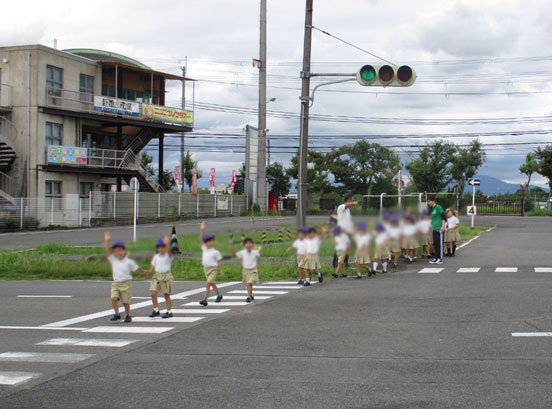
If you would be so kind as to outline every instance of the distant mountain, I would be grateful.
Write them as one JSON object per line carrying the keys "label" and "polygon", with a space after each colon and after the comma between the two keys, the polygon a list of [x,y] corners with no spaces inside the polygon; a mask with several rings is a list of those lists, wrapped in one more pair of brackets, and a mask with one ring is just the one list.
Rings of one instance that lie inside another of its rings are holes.
{"label": "distant mountain", "polygon": [[[503,181],[497,178],[492,177],[483,175],[478,175],[474,177],[481,180],[481,185],[477,187],[481,192],[487,195],[494,195],[500,193],[502,194],[507,193],[514,193],[521,188],[519,184],[509,183]],[[471,190],[471,186],[467,185],[466,188],[466,193],[469,193]],[[531,186],[532,189],[535,186]]]}

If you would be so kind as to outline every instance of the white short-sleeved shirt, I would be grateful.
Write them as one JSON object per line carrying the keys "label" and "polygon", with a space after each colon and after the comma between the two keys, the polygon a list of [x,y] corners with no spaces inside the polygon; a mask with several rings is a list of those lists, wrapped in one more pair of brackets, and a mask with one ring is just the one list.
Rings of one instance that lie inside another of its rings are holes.
{"label": "white short-sleeved shirt", "polygon": [[304,240],[308,243],[306,243],[306,253],[309,254],[318,254],[320,247],[321,243],[320,238],[316,237],[311,239],[309,238]]}
{"label": "white short-sleeved shirt", "polygon": [[432,222],[431,224],[431,219],[423,219],[418,222],[419,229],[422,234],[428,234],[431,232]]}
{"label": "white short-sleeved shirt", "polygon": [[152,259],[151,264],[153,266],[156,273],[167,273],[171,272],[171,268],[173,260],[173,257],[170,256],[168,252],[162,255],[160,254],[155,254]]}
{"label": "white short-sleeved shirt", "polygon": [[370,244],[371,236],[368,232],[363,234],[357,234],[354,236],[357,247],[358,248],[368,248]]}
{"label": "white short-sleeved shirt", "polygon": [[214,248],[208,248],[204,244],[201,246],[202,252],[202,262],[203,266],[208,267],[217,267],[218,265],[218,261],[222,260],[222,255],[219,251]]}
{"label": "white short-sleeved shirt", "polygon": [[345,204],[341,204],[337,209],[337,225],[341,227],[344,231],[352,234],[354,231],[354,226],[351,214],[350,209],[346,208]]}
{"label": "white short-sleeved shirt", "polygon": [[448,227],[449,230],[454,228],[460,224],[459,219],[455,216],[451,216],[451,217],[447,219],[447,223]]}
{"label": "white short-sleeved shirt", "polygon": [[260,254],[258,250],[253,249],[250,251],[246,251],[248,250],[244,249],[235,254],[237,257],[242,260],[242,264],[243,268],[250,269],[256,269],[258,261],[259,257],[260,259]]}
{"label": "white short-sleeved shirt", "polygon": [[107,258],[111,264],[112,268],[112,277],[115,282],[122,282],[132,280],[133,278],[131,273],[138,270],[139,266],[131,259],[125,256],[123,259],[119,259],[112,254]]}
{"label": "white short-sleeved shirt", "polygon": [[400,238],[401,232],[401,228],[397,226],[397,227],[390,225],[389,224],[386,228],[386,232],[391,239],[396,240]]}
{"label": "white short-sleeved shirt", "polygon": [[350,243],[350,240],[347,234],[341,234],[339,235],[334,237],[335,245],[335,250],[338,251],[347,251]]}
{"label": "white short-sleeved shirt", "polygon": [[389,237],[387,233],[386,232],[382,232],[380,233],[376,233],[375,236],[375,240],[376,246],[380,247],[384,245],[388,238]]}
{"label": "white short-sleeved shirt", "polygon": [[306,239],[296,239],[294,243],[293,242],[293,246],[296,250],[297,255],[302,255],[306,254],[307,250],[307,243]]}
{"label": "white short-sleeved shirt", "polygon": [[416,225],[414,224],[405,224],[403,227],[403,234],[408,237],[411,237],[415,235],[416,233]]}

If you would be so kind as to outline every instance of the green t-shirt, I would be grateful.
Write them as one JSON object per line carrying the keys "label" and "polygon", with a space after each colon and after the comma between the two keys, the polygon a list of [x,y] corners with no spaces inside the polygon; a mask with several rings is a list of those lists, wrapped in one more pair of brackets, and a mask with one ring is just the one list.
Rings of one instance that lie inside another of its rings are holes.
{"label": "green t-shirt", "polygon": [[432,224],[432,229],[435,230],[440,230],[442,226],[442,220],[443,222],[442,216],[441,216],[444,211],[444,210],[441,206],[437,204],[432,210],[431,212]]}

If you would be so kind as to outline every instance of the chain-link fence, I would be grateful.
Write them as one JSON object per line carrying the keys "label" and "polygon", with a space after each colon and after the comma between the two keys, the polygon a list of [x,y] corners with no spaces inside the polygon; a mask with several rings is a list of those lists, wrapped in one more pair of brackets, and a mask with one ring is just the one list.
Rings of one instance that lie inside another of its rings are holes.
{"label": "chain-link fence", "polygon": [[[0,231],[12,231],[20,229],[32,229],[51,226],[74,227],[86,227],[103,225],[128,223],[133,219],[134,199],[134,192],[91,192],[87,198],[69,194],[62,197],[24,198],[18,198],[7,200],[0,200]],[[137,215],[139,222],[143,223],[182,217],[205,217],[238,216],[243,211],[248,210],[246,195],[219,195],[179,193],[138,193]]]}

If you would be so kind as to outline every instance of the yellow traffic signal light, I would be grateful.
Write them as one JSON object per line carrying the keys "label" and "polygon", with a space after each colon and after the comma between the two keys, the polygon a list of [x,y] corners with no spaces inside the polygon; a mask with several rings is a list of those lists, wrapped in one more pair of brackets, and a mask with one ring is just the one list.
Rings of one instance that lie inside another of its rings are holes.
{"label": "yellow traffic signal light", "polygon": [[357,80],[360,85],[365,86],[398,87],[404,87],[411,86],[416,81],[416,73],[412,68],[406,65],[401,66],[387,65],[363,65],[357,72]]}

